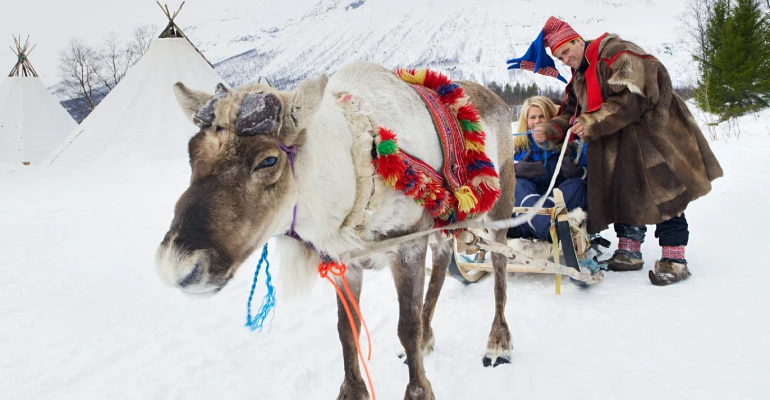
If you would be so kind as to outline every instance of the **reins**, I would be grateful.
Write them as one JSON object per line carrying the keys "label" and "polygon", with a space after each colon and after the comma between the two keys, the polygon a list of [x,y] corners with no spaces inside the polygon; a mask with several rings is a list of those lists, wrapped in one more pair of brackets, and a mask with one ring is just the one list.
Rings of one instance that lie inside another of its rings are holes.
{"label": "reins", "polygon": [[[481,221],[477,220],[471,221],[463,221],[437,228],[432,228],[375,242],[370,242],[362,249],[345,252],[340,255],[340,261],[346,263],[354,259],[376,252],[380,252],[398,245],[439,231],[461,229],[490,229],[494,230],[503,229],[516,226],[530,222],[543,206],[554,187],[558,174],[554,173],[547,190],[529,211],[519,216],[496,221]],[[555,170],[558,171],[561,167],[566,151],[567,146],[562,146]],[[564,143],[568,143],[572,133],[570,128],[565,135]]]}

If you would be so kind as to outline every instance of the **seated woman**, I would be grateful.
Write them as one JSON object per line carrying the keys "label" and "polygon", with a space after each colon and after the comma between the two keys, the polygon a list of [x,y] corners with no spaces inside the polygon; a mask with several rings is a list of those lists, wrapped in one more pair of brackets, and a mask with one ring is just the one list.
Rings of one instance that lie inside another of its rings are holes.
{"label": "seated woman", "polygon": [[[579,152],[577,142],[569,143],[570,147],[559,171],[555,171],[560,152],[559,148],[549,149],[543,148],[544,144],[537,144],[530,134],[517,136],[514,139],[516,152],[514,156],[516,177],[515,199],[517,207],[532,207],[547,189],[554,174],[558,173],[554,188],[559,188],[563,194],[568,211],[578,208],[586,210],[587,206],[586,185],[586,146],[582,145]],[[551,100],[543,96],[535,96],[526,100],[522,106],[517,132],[531,131],[537,124],[547,122],[557,114],[557,107]],[[509,228],[507,236],[511,238],[532,238],[550,241],[550,216],[536,215],[529,224]],[[550,195],[543,207],[549,208],[555,206]],[[574,161],[577,154],[580,154],[577,166]]]}

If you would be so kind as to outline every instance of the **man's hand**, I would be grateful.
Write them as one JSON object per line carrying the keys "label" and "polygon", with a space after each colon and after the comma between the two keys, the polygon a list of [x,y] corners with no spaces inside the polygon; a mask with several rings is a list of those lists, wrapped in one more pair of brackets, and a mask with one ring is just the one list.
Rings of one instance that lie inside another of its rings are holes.
{"label": "man's hand", "polygon": [[546,133],[546,129],[544,124],[539,124],[532,129],[532,136],[535,142],[539,143],[543,143],[547,140]]}
{"label": "man's hand", "polygon": [[585,132],[585,129],[582,123],[578,121],[573,125],[571,129],[572,133],[582,139]]}

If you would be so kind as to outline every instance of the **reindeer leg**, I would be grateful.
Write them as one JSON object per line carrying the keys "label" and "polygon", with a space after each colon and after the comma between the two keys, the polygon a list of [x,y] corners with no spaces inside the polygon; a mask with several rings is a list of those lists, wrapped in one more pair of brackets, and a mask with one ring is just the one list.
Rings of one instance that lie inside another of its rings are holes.
{"label": "reindeer leg", "polygon": [[[432,253],[432,266],[430,279],[421,315],[422,329],[421,352],[424,357],[428,355],[433,351],[434,343],[434,338],[431,325],[432,319],[441,290],[443,286],[446,275],[449,262],[449,258],[452,254],[452,241],[448,240],[440,243],[431,245]],[[405,353],[400,353],[398,358],[406,358]]]}
{"label": "reindeer leg", "polygon": [[422,337],[421,313],[422,308],[425,276],[425,263],[427,248],[427,238],[413,240],[400,246],[396,257],[391,268],[396,286],[400,311],[398,326],[398,336],[405,350],[406,360],[409,370],[409,382],[405,394],[405,400],[428,399],[434,399],[431,385],[424,373],[420,344]]}
{"label": "reindeer leg", "polygon": [[452,255],[452,240],[447,240],[431,246],[432,254],[432,269],[421,317],[422,321],[422,337],[421,348],[423,356],[430,354],[433,350],[434,342],[434,338],[431,324],[438,299],[446,277],[449,259]]}
{"label": "reindeer leg", "polygon": [[[487,350],[482,362],[485,367],[511,363],[512,341],[510,331],[505,318],[505,308],[507,297],[507,260],[505,256],[492,252],[492,260],[494,275],[495,314],[488,340]],[[513,168],[513,163],[509,162],[503,165],[500,172],[501,194],[488,216],[493,220],[510,218],[514,204],[515,174]],[[493,232],[495,242],[506,243],[506,230],[497,230]]]}
{"label": "reindeer leg", "polygon": [[[348,318],[345,310],[342,304],[341,299],[337,298],[338,312],[338,321],[337,328],[343,352],[344,369],[345,375],[337,400],[366,400],[370,398],[366,385],[361,376],[355,338],[351,330]],[[348,265],[346,277],[349,284],[352,294],[356,301],[359,301],[362,285],[362,270],[359,266],[353,265]],[[357,331],[360,332],[361,328],[361,323],[354,311],[353,316]],[[350,298],[346,299],[350,304]]]}

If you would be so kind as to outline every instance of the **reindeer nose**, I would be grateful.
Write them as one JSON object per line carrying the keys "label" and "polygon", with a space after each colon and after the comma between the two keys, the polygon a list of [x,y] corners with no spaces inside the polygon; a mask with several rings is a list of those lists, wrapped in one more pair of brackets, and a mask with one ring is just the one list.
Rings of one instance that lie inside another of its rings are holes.
{"label": "reindeer nose", "polygon": [[160,246],[156,254],[156,266],[158,274],[162,281],[167,285],[172,287],[192,289],[196,286],[203,283],[208,266],[208,258],[199,251],[188,252],[180,250],[172,244],[165,243]]}
{"label": "reindeer nose", "polygon": [[199,258],[195,263],[193,269],[182,279],[176,284],[182,288],[183,288],[200,283],[202,279],[203,273],[202,260]]}

